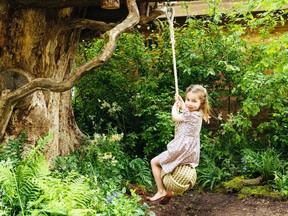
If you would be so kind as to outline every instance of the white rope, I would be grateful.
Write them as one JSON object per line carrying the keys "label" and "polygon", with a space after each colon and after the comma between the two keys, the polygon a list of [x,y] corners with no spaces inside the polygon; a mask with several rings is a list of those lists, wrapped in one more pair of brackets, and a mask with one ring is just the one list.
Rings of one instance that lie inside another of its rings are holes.
{"label": "white rope", "polygon": [[176,95],[179,95],[178,86],[178,82],[177,71],[176,62],[175,45],[174,28],[173,21],[174,23],[174,9],[170,6],[171,7],[167,7],[166,13],[166,17],[168,21],[169,25],[170,33],[171,45],[172,49],[173,67],[174,75],[175,85],[175,89]]}

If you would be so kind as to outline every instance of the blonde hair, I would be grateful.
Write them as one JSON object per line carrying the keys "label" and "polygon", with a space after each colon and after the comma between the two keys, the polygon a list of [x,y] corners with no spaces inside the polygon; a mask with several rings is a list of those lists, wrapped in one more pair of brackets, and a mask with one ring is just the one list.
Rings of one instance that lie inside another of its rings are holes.
{"label": "blonde hair", "polygon": [[204,118],[205,122],[209,123],[210,113],[210,108],[209,103],[207,90],[201,85],[191,85],[186,89],[185,96],[189,92],[196,94],[199,98],[201,102],[200,108],[198,109],[202,110],[203,116],[203,120]]}

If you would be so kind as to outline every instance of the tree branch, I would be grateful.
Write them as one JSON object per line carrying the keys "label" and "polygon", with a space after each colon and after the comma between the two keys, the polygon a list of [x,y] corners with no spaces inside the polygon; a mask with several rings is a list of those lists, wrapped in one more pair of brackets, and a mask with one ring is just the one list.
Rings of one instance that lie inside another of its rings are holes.
{"label": "tree branch", "polygon": [[67,27],[68,29],[75,28],[86,28],[96,30],[102,32],[106,32],[110,30],[115,27],[115,24],[108,24],[104,22],[100,21],[98,21],[87,19],[78,19],[80,20],[76,20],[69,23]]}
{"label": "tree branch", "polygon": [[[87,19],[77,19],[79,20],[75,20],[69,23],[67,26],[68,29],[75,28],[85,28],[94,30],[102,32],[106,32],[110,30],[116,26],[118,24],[108,24],[104,22]],[[151,14],[150,13],[148,17],[143,15],[143,16],[140,17],[139,25],[144,25],[152,21],[158,17],[159,16],[164,14],[166,10],[157,8]]]}
{"label": "tree branch", "polygon": [[146,24],[154,20],[159,16],[165,14],[165,9],[161,9],[157,8],[148,16],[150,17],[142,16],[141,16],[139,24],[142,25]]}

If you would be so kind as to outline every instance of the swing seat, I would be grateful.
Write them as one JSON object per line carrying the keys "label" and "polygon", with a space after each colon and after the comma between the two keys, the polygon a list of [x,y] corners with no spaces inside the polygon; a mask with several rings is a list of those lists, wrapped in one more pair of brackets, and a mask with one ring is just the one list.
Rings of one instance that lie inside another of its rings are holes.
{"label": "swing seat", "polygon": [[186,164],[184,164],[176,167],[173,171],[174,172],[168,173],[168,174],[162,171],[161,175],[163,182],[164,186],[175,194],[181,194],[190,189],[195,185],[197,177],[196,170],[190,166]]}

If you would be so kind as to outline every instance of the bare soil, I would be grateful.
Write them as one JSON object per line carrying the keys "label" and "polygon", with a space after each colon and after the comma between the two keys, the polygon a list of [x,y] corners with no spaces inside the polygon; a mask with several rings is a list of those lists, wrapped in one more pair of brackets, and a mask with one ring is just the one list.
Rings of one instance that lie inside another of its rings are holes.
{"label": "bare soil", "polygon": [[176,196],[172,198],[170,202],[166,205],[155,204],[153,205],[147,203],[151,208],[151,214],[155,213],[156,216],[288,216],[288,201],[282,201],[265,198],[250,197],[243,199],[239,199],[236,194],[223,194],[208,192],[202,193],[196,192],[192,190],[187,192],[180,196]]}

